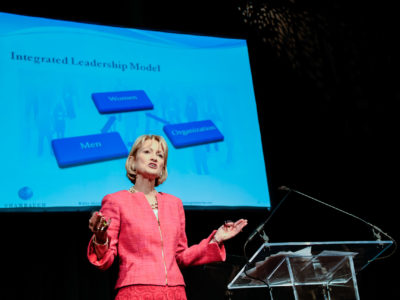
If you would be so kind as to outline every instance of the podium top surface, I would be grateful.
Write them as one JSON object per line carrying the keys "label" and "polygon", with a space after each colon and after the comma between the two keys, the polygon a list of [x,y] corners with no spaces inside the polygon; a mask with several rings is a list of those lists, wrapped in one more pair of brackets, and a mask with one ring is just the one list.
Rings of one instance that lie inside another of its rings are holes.
{"label": "podium top surface", "polygon": [[249,264],[245,265],[235,277],[228,286],[229,289],[262,287],[273,286],[286,286],[296,284],[343,284],[351,279],[351,274],[356,274],[365,268],[393,244],[393,241],[331,241],[327,242],[297,242],[275,243],[264,243],[260,247],[249,260]]}
{"label": "podium top surface", "polygon": [[338,245],[380,245],[380,244],[389,246],[393,244],[393,242],[388,240],[384,241],[335,241],[313,242],[293,242],[271,243],[264,243],[263,245],[271,247],[290,246],[303,246],[322,245],[320,246],[329,245],[333,245],[331,246]]}

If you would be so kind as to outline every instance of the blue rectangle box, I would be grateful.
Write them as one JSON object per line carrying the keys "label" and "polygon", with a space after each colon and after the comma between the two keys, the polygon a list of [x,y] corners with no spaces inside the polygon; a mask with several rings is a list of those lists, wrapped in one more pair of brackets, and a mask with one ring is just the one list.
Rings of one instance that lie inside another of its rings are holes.
{"label": "blue rectangle box", "polygon": [[153,109],[153,105],[146,93],[142,90],[136,90],[134,91],[105,92],[103,93],[93,93],[92,98],[100,114],[104,114],[133,111]]}
{"label": "blue rectangle box", "polygon": [[61,168],[74,166],[108,160],[126,157],[128,156],[128,151],[118,132],[90,135],[58,139],[52,140],[52,147],[59,166]]}
{"label": "blue rectangle box", "polygon": [[205,120],[203,121],[190,122],[186,123],[172,124],[165,125],[163,128],[165,133],[175,148],[180,148],[202,144],[214,142],[223,141],[224,137],[215,125],[211,120]]}

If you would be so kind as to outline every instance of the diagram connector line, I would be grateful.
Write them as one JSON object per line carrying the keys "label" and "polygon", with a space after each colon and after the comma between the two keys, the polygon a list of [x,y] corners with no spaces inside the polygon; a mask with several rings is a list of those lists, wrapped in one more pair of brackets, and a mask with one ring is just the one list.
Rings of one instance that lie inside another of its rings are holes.
{"label": "diagram connector line", "polygon": [[170,124],[171,123],[151,113],[146,113],[146,117],[147,116],[156,120],[162,123],[168,125],[166,124]]}
{"label": "diagram connector line", "polygon": [[107,133],[110,129],[114,122],[115,122],[116,118],[115,116],[110,116],[107,121],[106,123],[101,130],[101,133]]}

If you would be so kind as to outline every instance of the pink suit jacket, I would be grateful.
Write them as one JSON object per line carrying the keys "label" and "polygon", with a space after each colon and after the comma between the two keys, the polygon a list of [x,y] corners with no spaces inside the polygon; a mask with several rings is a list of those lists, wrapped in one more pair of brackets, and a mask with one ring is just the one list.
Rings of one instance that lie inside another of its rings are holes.
{"label": "pink suit jacket", "polygon": [[188,247],[185,229],[185,218],[183,206],[181,200],[174,196],[164,193],[157,193],[159,223],[143,193],[139,192],[120,191],[105,196],[102,202],[101,212],[107,219],[112,218],[111,224],[108,230],[109,248],[99,249],[105,253],[99,261],[94,251],[93,237],[89,243],[87,254],[89,261],[98,268],[104,270],[110,267],[117,256],[119,257],[119,273],[115,288],[136,284],[159,285],[168,285],[172,286],[185,285],[184,280],[179,268],[187,266],[205,264],[218,261],[224,261],[226,257],[225,247],[214,243],[209,243],[215,232],[198,244]]}

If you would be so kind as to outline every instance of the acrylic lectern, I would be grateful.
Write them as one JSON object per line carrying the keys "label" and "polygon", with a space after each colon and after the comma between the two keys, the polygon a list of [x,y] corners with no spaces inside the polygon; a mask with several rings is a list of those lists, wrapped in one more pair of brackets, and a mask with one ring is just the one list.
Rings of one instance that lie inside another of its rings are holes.
{"label": "acrylic lectern", "polygon": [[356,275],[378,257],[392,245],[393,241],[336,241],[332,242],[300,242],[278,243],[264,243],[255,253],[246,264],[228,285],[229,290],[249,288],[269,288],[271,299],[290,299],[301,300],[305,299],[346,300],[360,300]]}

